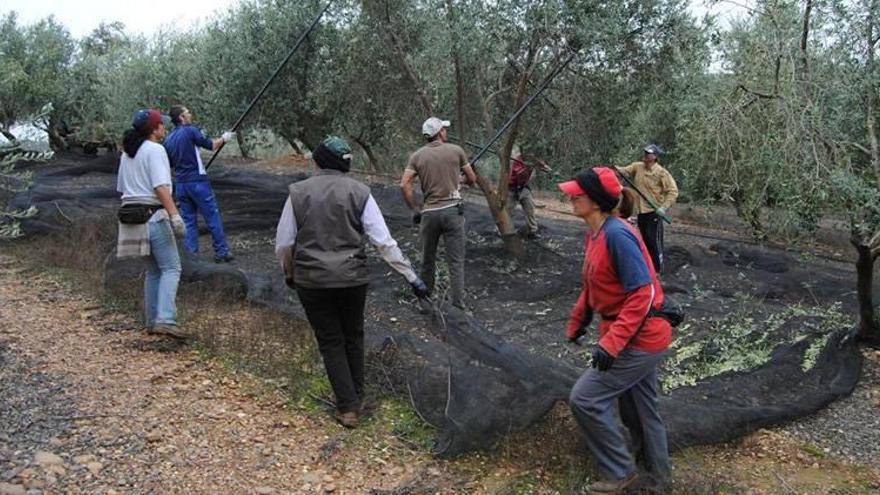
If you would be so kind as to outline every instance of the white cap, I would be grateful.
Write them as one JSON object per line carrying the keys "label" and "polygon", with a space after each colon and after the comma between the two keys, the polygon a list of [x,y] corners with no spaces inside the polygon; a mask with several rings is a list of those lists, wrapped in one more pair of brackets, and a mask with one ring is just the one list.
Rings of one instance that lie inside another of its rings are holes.
{"label": "white cap", "polygon": [[430,117],[423,123],[422,128],[422,134],[429,137],[432,137],[439,133],[442,129],[450,126],[451,125],[450,121],[446,120],[442,120],[438,118],[434,117]]}

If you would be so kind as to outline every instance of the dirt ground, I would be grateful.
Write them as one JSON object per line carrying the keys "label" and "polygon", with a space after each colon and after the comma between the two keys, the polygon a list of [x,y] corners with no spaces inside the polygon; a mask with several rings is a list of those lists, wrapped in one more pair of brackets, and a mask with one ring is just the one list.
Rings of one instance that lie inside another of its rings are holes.
{"label": "dirt ground", "polygon": [[[547,443],[545,435],[570,437],[573,426],[563,406],[532,434],[525,433],[502,443],[494,453],[477,453],[455,461],[439,461],[377,425],[392,419],[381,408],[370,421],[376,426],[350,432],[338,427],[326,413],[302,408],[258,378],[236,370],[194,348],[145,335],[134,320],[85,293],[70,278],[29,267],[24,260],[0,255],[0,418],[0,494],[31,493],[374,493],[570,493],[571,479],[581,479],[588,469],[569,439]],[[876,493],[880,488],[880,470],[853,460],[844,461],[817,445],[800,440],[783,430],[761,431],[733,444],[685,450],[674,457],[677,493]],[[866,377],[855,393],[872,399],[880,412],[880,351],[865,351]],[[242,323],[235,312],[225,320],[232,326]]]}

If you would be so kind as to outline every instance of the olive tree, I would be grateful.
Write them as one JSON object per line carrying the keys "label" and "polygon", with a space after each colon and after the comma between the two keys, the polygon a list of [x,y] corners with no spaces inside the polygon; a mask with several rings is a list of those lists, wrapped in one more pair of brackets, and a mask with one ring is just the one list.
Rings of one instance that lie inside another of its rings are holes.
{"label": "olive tree", "polygon": [[15,141],[15,137],[11,132],[11,126],[37,114],[49,104],[54,110],[48,114],[44,127],[53,148],[64,148],[64,143],[59,134],[61,123],[59,111],[64,90],[64,75],[69,67],[74,48],[73,40],[66,29],[51,17],[46,18],[29,25],[20,25],[15,12],[10,12],[0,19],[0,131],[8,140]]}

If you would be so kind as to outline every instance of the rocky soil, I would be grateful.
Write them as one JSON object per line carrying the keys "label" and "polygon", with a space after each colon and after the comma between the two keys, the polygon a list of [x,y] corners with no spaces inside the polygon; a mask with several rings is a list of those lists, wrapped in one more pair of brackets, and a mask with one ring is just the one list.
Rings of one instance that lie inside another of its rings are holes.
{"label": "rocky soil", "polygon": [[248,378],[201,359],[193,349],[158,337],[146,336],[132,319],[104,311],[96,302],[51,277],[23,271],[14,258],[0,255],[0,455],[0,494],[79,493],[360,493],[387,490],[424,475],[421,470],[436,470],[429,458],[387,438],[371,440],[362,432],[347,432],[323,415],[306,415],[286,408],[286,398],[265,390]]}

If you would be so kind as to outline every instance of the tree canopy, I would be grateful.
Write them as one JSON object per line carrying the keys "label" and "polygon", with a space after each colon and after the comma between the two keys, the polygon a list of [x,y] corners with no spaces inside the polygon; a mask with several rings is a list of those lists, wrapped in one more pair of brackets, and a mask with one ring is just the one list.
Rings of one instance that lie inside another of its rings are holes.
{"label": "tree canopy", "polygon": [[[243,124],[239,143],[245,152],[256,131],[269,131],[299,150],[309,148],[329,133],[345,135],[360,147],[359,166],[397,174],[421,140],[419,125],[430,113],[453,120],[452,134],[460,141],[484,142],[574,49],[579,54],[506,135],[499,147],[499,158],[477,164],[483,190],[505,234],[506,172],[511,151],[517,142],[531,154],[544,157],[563,178],[588,165],[631,162],[645,143],[659,142],[667,152],[660,160],[679,180],[687,196],[695,201],[732,203],[757,237],[810,235],[826,212],[839,211],[850,221],[853,245],[870,266],[880,253],[880,147],[876,127],[880,73],[877,67],[879,0],[759,0],[723,30],[711,18],[695,19],[684,0],[625,0],[611,3],[564,0],[338,0]],[[13,12],[0,19],[0,131],[9,138],[11,125],[28,119],[52,103],[46,127],[54,148],[64,148],[63,134],[77,134],[83,140],[114,140],[121,134],[136,108],[186,103],[210,133],[229,128],[324,3],[318,0],[245,0],[199,27],[184,32],[168,31],[149,37],[130,35],[119,23],[105,24],[78,41],[52,17],[24,25]]]}

